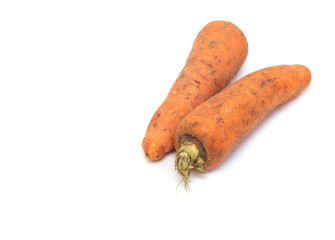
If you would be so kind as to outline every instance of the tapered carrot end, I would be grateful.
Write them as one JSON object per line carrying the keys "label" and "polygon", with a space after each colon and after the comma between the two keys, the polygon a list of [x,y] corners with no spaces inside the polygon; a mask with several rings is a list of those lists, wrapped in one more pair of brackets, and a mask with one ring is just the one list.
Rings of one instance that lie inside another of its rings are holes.
{"label": "tapered carrot end", "polygon": [[311,72],[306,66],[297,64],[295,65],[291,65],[291,66],[296,72],[298,77],[297,79],[301,87],[297,89],[296,93],[291,97],[291,99],[296,97],[303,91],[308,87],[311,81]]}
{"label": "tapered carrot end", "polygon": [[311,80],[311,71],[306,66],[298,64],[294,65],[291,66],[298,72],[298,74],[299,78],[306,82],[306,87],[310,84]]}
{"label": "tapered carrot end", "polygon": [[164,156],[165,152],[165,147],[162,145],[151,139],[145,138],[144,138],[142,143],[142,147],[146,157],[151,160],[153,161],[157,161],[161,159]]}

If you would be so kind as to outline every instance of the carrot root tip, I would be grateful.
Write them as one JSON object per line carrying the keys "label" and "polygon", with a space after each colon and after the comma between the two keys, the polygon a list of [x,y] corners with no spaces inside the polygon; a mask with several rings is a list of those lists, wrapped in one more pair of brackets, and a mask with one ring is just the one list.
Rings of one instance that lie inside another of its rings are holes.
{"label": "carrot root tip", "polygon": [[184,182],[186,191],[190,190],[189,189],[189,182],[190,182],[189,178],[191,170],[194,169],[201,172],[205,172],[206,170],[205,166],[205,162],[199,155],[199,150],[195,144],[191,142],[183,142],[177,154],[175,164],[175,168],[182,177],[182,181]]}

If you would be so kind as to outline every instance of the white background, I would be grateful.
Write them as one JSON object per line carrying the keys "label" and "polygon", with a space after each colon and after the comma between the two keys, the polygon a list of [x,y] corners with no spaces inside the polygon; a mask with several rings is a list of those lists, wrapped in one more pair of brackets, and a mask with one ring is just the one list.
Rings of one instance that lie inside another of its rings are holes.
{"label": "white background", "polygon": [[[332,1],[165,1],[4,1],[0,1],[0,239],[259,239],[335,239],[335,184],[334,123],[335,83],[334,74],[335,16]],[[174,151],[156,164],[146,159],[142,151],[141,143],[152,115],[164,99],[183,66],[196,36],[203,26],[214,20],[225,20],[233,22],[245,33],[249,44],[249,53],[245,63],[235,79],[262,68],[280,64],[304,64],[312,70],[312,81],[310,87],[296,99],[280,107],[267,117],[230,155],[223,164],[208,173],[191,175],[190,191],[186,194],[182,185],[175,190],[181,179],[174,170]]]}

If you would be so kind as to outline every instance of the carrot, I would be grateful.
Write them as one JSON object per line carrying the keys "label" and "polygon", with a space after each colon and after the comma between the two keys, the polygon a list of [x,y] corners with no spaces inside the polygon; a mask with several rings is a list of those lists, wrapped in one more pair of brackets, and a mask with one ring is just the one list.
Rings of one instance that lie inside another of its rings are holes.
{"label": "carrot", "polygon": [[161,159],[165,154],[173,149],[173,138],[176,128],[183,117],[201,103],[218,92],[229,83],[239,70],[246,58],[248,50],[248,46],[247,41],[242,31],[232,23],[224,21],[215,21],[206,25],[200,32],[195,40],[191,51],[188,57],[186,64],[172,87],[165,100],[152,117],[143,140],[142,145],[144,151],[147,158],[155,161]]}
{"label": "carrot", "polygon": [[235,82],[205,102],[200,105],[191,112],[182,120],[177,129],[175,135],[175,149],[178,151],[175,164],[176,169],[182,177],[185,184],[186,189],[188,189],[189,176],[192,169],[194,169],[202,172],[213,168],[220,164],[244,137],[265,117],[273,110],[280,105],[295,97],[309,85],[311,80],[311,75],[310,71],[307,67],[300,65],[281,65],[263,69],[252,73]]}

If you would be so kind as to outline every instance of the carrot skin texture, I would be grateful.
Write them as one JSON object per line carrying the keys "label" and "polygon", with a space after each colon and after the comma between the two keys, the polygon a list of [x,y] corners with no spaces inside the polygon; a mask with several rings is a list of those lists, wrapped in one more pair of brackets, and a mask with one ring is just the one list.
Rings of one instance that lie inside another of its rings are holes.
{"label": "carrot skin texture", "polygon": [[242,31],[232,23],[224,21],[214,21],[206,25],[199,33],[194,43],[185,65],[179,76],[173,85],[164,101],[152,117],[143,140],[142,145],[144,151],[147,158],[154,161],[161,159],[167,153],[174,149],[174,136],[176,128],[183,117],[197,106],[224,88],[233,78],[241,67],[247,57],[248,47],[247,41]]}
{"label": "carrot skin texture", "polygon": [[294,98],[302,92],[310,84],[311,78],[311,72],[307,67],[300,65],[281,65],[263,69],[250,74],[237,81],[200,105],[187,115],[181,122],[176,130],[175,139],[175,147],[178,152],[182,139],[186,136],[191,136],[198,140],[202,145],[204,152],[202,157],[205,161],[206,170],[212,169],[221,163],[243,138],[251,131],[272,111],[280,105]]}

